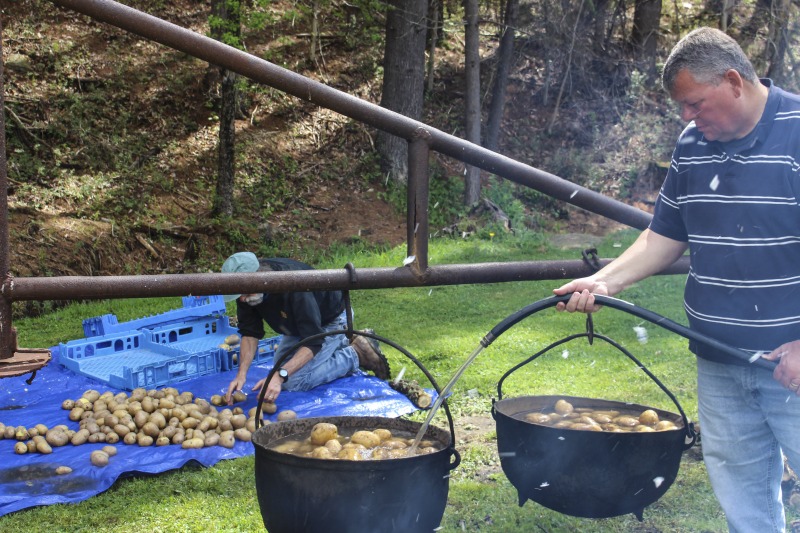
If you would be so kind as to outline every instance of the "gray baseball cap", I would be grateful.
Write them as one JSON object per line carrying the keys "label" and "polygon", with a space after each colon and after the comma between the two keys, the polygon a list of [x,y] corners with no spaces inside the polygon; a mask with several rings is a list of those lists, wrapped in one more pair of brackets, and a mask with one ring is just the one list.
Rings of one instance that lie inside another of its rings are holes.
{"label": "gray baseball cap", "polygon": [[[260,264],[256,255],[251,252],[240,252],[230,256],[223,264],[221,271],[224,273],[253,273],[258,271]],[[223,296],[224,302],[228,302],[233,301],[239,298],[242,294],[231,294]]]}

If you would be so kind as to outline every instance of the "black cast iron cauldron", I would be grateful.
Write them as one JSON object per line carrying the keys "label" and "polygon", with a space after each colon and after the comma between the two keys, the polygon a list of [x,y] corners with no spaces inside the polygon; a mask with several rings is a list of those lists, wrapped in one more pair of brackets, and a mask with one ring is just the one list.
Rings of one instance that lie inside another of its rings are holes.
{"label": "black cast iron cauldron", "polygon": [[[272,441],[298,433],[307,434],[317,422],[335,423],[341,431],[384,428],[396,433],[400,431],[416,435],[422,424],[402,419],[376,417],[320,417],[281,422],[261,426],[254,434],[256,491],[264,524],[270,533],[298,533],[433,532],[439,525],[447,503],[450,471],[458,465],[460,457],[454,446],[454,430],[452,417],[445,400],[442,404],[449,422],[450,432],[431,425],[424,436],[441,444],[443,449],[429,454],[392,459],[359,461],[331,460],[301,457],[272,450],[268,446]],[[439,394],[440,389],[425,368],[407,351],[388,340],[368,332],[342,330],[326,333],[332,335],[343,333],[365,335],[392,346],[408,357],[421,369]],[[276,362],[267,379],[266,384],[283,362],[284,358]],[[260,420],[260,406],[266,390],[264,386],[259,399],[256,420]],[[327,334],[322,334],[303,339],[297,347]]]}
{"label": "black cast iron cauldron", "polygon": [[[662,496],[675,480],[683,451],[694,445],[695,431],[673,394],[630,353],[612,340],[593,332],[590,314],[587,319],[587,333],[573,335],[552,344],[509,370],[498,383],[498,400],[493,403],[492,414],[496,422],[498,451],[504,473],[518,491],[520,507],[529,499],[561,513],[579,517],[602,518],[632,513],[641,521],[644,508]],[[526,421],[524,415],[533,411],[553,412],[555,402],[562,398],[579,407],[640,412],[651,407],[624,402],[564,396],[537,396],[502,399],[502,383],[514,371],[559,345],[579,337],[588,337],[590,343],[596,338],[612,344],[638,365],[674,402],[681,415],[655,409],[660,418],[675,422],[679,429],[647,433],[618,433],[585,431],[544,426]],[[596,296],[596,303],[628,312],[681,335],[709,344],[737,358],[750,360],[749,354],[699,334],[654,313],[613,298]],[[560,296],[536,302],[499,323],[481,342],[485,348],[505,331],[522,319],[538,311],[568,300],[570,296]],[[756,364],[772,367],[773,363],[760,359]]]}
{"label": "black cast iron cauldron", "polygon": [[674,420],[680,429],[650,433],[614,433],[555,428],[524,421],[524,414],[532,412],[553,412],[556,400],[565,399],[576,407],[589,407],[599,410],[641,411],[653,408],[640,405],[595,399],[564,396],[534,396],[508,399],[496,402],[493,407],[493,415],[496,421],[498,451],[505,474],[518,491],[520,507],[529,499],[563,514],[591,518],[603,518],[633,513],[641,520],[644,508],[661,497],[676,479],[682,452],[693,444],[693,439],[686,443],[687,427],[682,424],[679,416],[654,408],[661,420]]}

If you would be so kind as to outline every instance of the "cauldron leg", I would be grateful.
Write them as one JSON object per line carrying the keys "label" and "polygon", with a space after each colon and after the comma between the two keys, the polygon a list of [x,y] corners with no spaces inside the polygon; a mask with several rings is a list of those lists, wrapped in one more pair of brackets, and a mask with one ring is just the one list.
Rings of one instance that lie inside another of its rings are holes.
{"label": "cauldron leg", "polygon": [[522,490],[518,491],[519,506],[522,507],[528,499],[525,495],[524,497]]}
{"label": "cauldron leg", "polygon": [[642,508],[637,511],[634,511],[633,514],[635,515],[639,522],[643,522],[643,514],[644,508]]}

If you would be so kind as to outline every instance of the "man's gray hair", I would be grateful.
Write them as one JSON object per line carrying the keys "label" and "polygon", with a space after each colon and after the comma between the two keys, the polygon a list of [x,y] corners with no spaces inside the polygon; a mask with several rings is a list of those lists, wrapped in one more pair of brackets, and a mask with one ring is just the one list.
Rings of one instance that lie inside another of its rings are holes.
{"label": "man's gray hair", "polygon": [[679,41],[672,50],[664,66],[662,80],[663,88],[671,93],[674,87],[678,73],[683,70],[687,70],[697,82],[707,84],[718,84],[729,69],[735,70],[746,80],[752,83],[757,83],[758,79],[754,67],[737,42],[725,33],[717,29],[706,27],[702,27],[692,31]]}

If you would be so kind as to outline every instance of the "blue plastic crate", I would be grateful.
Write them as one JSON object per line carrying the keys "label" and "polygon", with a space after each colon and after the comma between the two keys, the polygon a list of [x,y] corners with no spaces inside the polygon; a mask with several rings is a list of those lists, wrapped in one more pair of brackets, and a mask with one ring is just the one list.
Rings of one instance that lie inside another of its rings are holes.
{"label": "blue plastic crate", "polygon": [[109,384],[114,387],[132,390],[138,387],[151,389],[172,385],[184,380],[217,372],[217,353],[210,351],[200,353],[186,354],[168,358],[166,360],[143,363],[133,366],[123,366],[120,372],[110,375]]}
{"label": "blue plastic crate", "polygon": [[[271,361],[281,340],[281,335],[262,339],[258,342],[258,348],[252,364],[259,364]],[[240,349],[238,344],[228,349],[218,348],[217,357],[218,355],[218,367],[221,372],[239,368],[239,361]]]}
{"label": "blue plastic crate", "polygon": [[218,371],[216,349],[197,353],[189,353],[169,346],[152,343],[143,332],[129,332],[123,335],[95,337],[59,344],[58,359],[60,364],[77,373],[118,388],[131,390],[137,387],[161,387],[180,381]]}
{"label": "blue plastic crate", "polygon": [[80,339],[58,344],[57,361],[65,367],[70,362],[98,356],[106,356],[139,349],[144,343],[146,339],[144,333],[139,331],[128,331],[117,334],[97,336],[86,339]]}
{"label": "blue plastic crate", "polygon": [[202,318],[170,324],[160,326],[147,330],[146,335],[155,343],[167,345],[190,353],[219,348],[227,336],[237,333],[237,329],[231,326],[227,316],[208,316]]}
{"label": "blue plastic crate", "polygon": [[[221,295],[205,297],[187,297],[183,299],[184,308],[119,324],[113,314],[83,320],[86,338],[62,343],[52,349],[53,356],[61,365],[75,372],[118,388],[159,387],[211,373],[238,369],[239,344],[224,348],[226,337],[239,333],[225,314],[225,305]],[[270,363],[282,336],[260,339],[253,364]]]}
{"label": "blue plastic crate", "polygon": [[[238,334],[238,329],[231,326],[228,316],[211,317],[158,327],[148,331],[149,338],[154,342],[167,345],[190,353],[204,350],[217,349],[218,365],[219,371],[226,371],[238,368],[239,345],[235,344],[227,348],[223,348],[225,338],[233,334]],[[282,336],[275,336],[260,340],[253,364],[259,364],[270,361],[274,354]]]}
{"label": "blue plastic crate", "polygon": [[188,296],[182,298],[183,308],[171,310],[163,313],[119,323],[115,314],[108,314],[84,319],[82,323],[85,337],[89,337],[113,334],[134,330],[146,329],[197,318],[224,315],[226,311],[225,303],[222,295],[213,295],[211,296]]}

